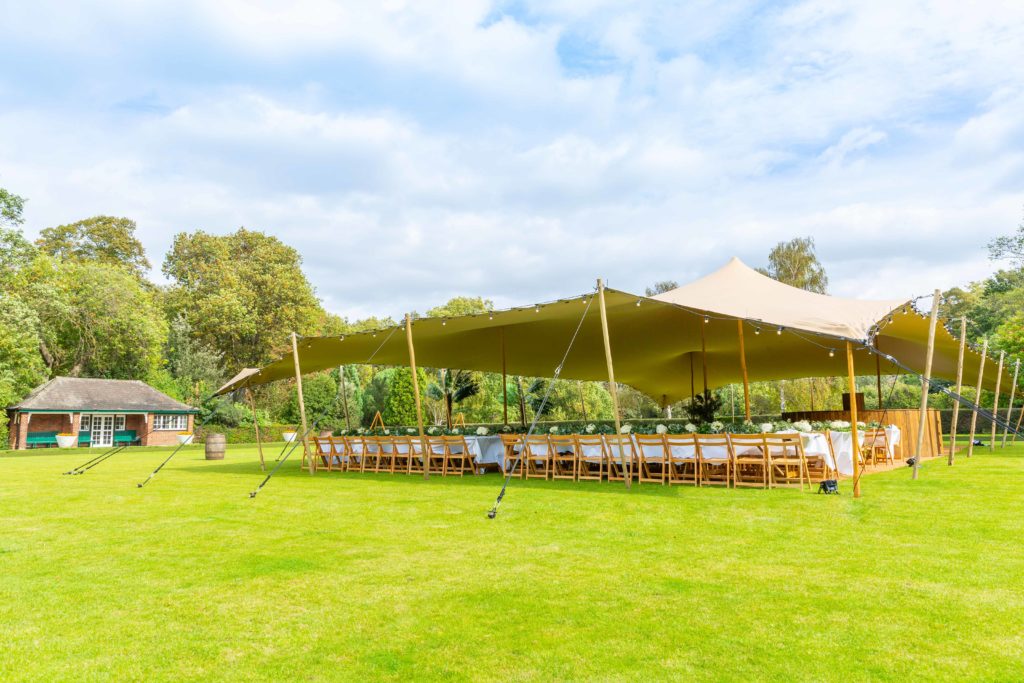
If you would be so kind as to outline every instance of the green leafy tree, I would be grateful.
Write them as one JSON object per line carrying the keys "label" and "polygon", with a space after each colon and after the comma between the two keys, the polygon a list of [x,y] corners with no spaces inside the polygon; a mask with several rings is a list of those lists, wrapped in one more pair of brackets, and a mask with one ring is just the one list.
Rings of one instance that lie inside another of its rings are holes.
{"label": "green leafy tree", "polygon": [[[303,377],[303,395],[308,423],[311,428],[315,425],[323,429],[337,429],[344,426],[343,408],[340,402],[341,398],[335,373],[325,372]],[[301,413],[299,408],[297,386],[291,386],[287,405],[283,415],[286,422],[298,425],[301,421]]]}
{"label": "green leafy tree", "polygon": [[[415,397],[411,371],[409,368],[395,368],[390,377],[387,394],[382,412],[384,423],[391,426],[416,424]],[[424,378],[421,374],[419,378],[422,387]]]}
{"label": "green leafy tree", "polygon": [[37,313],[40,323],[40,352],[51,374],[115,378],[146,378],[160,368],[167,328],[155,292],[127,270],[101,263],[70,261],[59,263],[46,256],[40,256],[19,277],[16,286],[20,297]]}
{"label": "green leafy tree", "polygon": [[0,226],[0,288],[9,292],[18,273],[30,265],[36,256],[36,250],[18,228],[8,228]]}
{"label": "green leafy tree", "polygon": [[795,238],[787,242],[780,242],[769,253],[767,268],[757,270],[769,277],[794,287],[823,294],[827,293],[828,279],[824,268],[816,256],[813,237]]}
{"label": "green leafy tree", "polygon": [[184,315],[189,322],[197,339],[221,355],[224,363],[229,370],[250,366],[262,366],[275,356],[287,351],[289,333],[314,334],[325,318],[311,286],[301,271],[301,259],[297,252],[274,237],[241,228],[233,234],[219,236],[201,232],[178,234],[163,264],[163,272],[172,282],[167,295],[169,310],[175,315]]}
{"label": "green leafy tree", "polygon": [[135,236],[137,224],[128,218],[107,216],[97,216],[72,223],[43,229],[37,242],[38,249],[51,256],[64,260],[94,261],[122,266],[140,278],[151,268],[143,246]]}
{"label": "green leafy tree", "polygon": [[474,297],[460,296],[451,299],[443,305],[432,308],[427,311],[427,317],[450,317],[486,313],[494,309],[493,301],[479,297]]}
{"label": "green leafy tree", "polygon": [[12,295],[0,291],[0,408],[12,405],[22,398],[32,389],[46,380],[47,376],[46,369],[39,352],[40,341],[39,320],[35,311],[22,300]]}
{"label": "green leafy tree", "polygon": [[650,297],[670,291],[679,287],[679,284],[673,280],[665,280],[654,283],[652,287],[647,287],[645,291],[646,296]]}
{"label": "green leafy tree", "polygon": [[194,402],[208,395],[217,389],[224,377],[220,362],[220,355],[194,338],[192,328],[186,317],[180,314],[171,321],[164,352],[168,370],[179,386],[178,395],[187,397]]}
{"label": "green leafy tree", "polygon": [[22,197],[12,193],[4,188],[0,188],[0,227],[5,226],[17,226],[23,224],[24,220],[23,215],[24,207],[26,200]]}
{"label": "green leafy tree", "polygon": [[1013,235],[999,237],[988,244],[990,258],[993,260],[1008,260],[1017,268],[1024,267],[1024,222],[1023,220]]}
{"label": "green leafy tree", "polygon": [[431,398],[442,402],[445,410],[446,424],[451,427],[454,404],[460,404],[467,399],[478,394],[481,388],[480,373],[461,370],[450,370],[442,369],[438,371],[436,381],[430,383],[427,389],[427,396]]}

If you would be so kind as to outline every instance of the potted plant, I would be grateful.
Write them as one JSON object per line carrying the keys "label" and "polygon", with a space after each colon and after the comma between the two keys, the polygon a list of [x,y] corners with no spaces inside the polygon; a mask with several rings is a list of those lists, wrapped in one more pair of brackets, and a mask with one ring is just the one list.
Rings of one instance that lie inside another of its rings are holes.
{"label": "potted plant", "polygon": [[182,432],[178,432],[177,436],[178,444],[183,445],[190,444],[192,441],[194,436],[192,432],[184,431]]}
{"label": "potted plant", "polygon": [[297,435],[297,430],[287,430],[283,432],[283,437],[286,442],[291,443],[296,439]]}
{"label": "potted plant", "polygon": [[56,436],[57,444],[59,448],[73,448],[77,446],[78,437],[77,433],[58,433]]}

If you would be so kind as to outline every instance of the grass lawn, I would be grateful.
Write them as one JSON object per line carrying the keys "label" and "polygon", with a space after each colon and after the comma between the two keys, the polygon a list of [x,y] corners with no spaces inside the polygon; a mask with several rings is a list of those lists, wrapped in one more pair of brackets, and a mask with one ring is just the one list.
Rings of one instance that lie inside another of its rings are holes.
{"label": "grass lawn", "polygon": [[90,452],[0,453],[0,677],[4,680],[108,679],[163,680],[408,680],[706,679],[711,680],[1020,680],[1024,671],[1024,446],[978,455],[951,468],[939,460],[926,463],[916,483],[905,468],[863,479],[864,499],[854,502],[844,481],[841,497],[775,492],[641,486],[628,493],[615,484],[514,481],[496,521],[485,517],[501,483],[497,475],[459,479],[301,473],[291,461],[254,501],[247,496],[261,479],[253,448],[231,446],[224,462],[205,462],[198,447],[183,451],[142,491],[135,487],[169,452],[156,449],[123,454],[79,477],[60,476]]}

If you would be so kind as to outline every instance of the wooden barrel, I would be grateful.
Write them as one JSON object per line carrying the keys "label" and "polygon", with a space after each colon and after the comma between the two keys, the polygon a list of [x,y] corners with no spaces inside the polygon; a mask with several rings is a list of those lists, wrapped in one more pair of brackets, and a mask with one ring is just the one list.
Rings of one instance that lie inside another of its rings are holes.
{"label": "wooden barrel", "polygon": [[226,449],[226,438],[224,434],[218,433],[211,433],[206,435],[205,444],[205,460],[223,460]]}

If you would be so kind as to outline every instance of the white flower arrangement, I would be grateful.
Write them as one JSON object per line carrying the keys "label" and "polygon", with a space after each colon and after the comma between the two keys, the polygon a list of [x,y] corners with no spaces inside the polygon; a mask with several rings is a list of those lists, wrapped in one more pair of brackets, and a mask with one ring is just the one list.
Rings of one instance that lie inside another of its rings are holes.
{"label": "white flower arrangement", "polygon": [[432,426],[427,429],[427,433],[432,436],[436,436],[440,433],[440,429],[438,426],[434,425],[435,426]]}
{"label": "white flower arrangement", "polygon": [[687,423],[684,427],[685,431],[689,433],[694,433],[698,430],[697,426],[692,423]]}
{"label": "white flower arrangement", "polygon": [[865,422],[858,421],[857,424],[859,429],[866,429],[867,425]]}
{"label": "white flower arrangement", "polygon": [[628,434],[631,433],[632,429],[632,425],[630,424],[626,424],[621,426],[620,433],[624,434]]}
{"label": "white flower arrangement", "polygon": [[383,432],[386,435],[390,435],[390,430],[388,429],[384,429]]}
{"label": "white flower arrangement", "polygon": [[476,434],[479,436],[485,436],[489,434],[489,431],[487,427],[485,427],[481,426],[476,429]]}
{"label": "white flower arrangement", "polygon": [[658,424],[655,430],[657,434],[665,434],[668,432],[668,428],[666,425],[662,424]]}
{"label": "white flower arrangement", "polygon": [[721,433],[725,425],[719,421],[715,421],[710,424],[710,428],[713,433]]}
{"label": "white flower arrangement", "polygon": [[774,429],[773,423],[768,422],[767,423],[763,423],[759,425],[759,427],[762,433],[771,433]]}
{"label": "white flower arrangement", "polygon": [[588,423],[585,428],[585,432],[588,434],[593,434],[596,430],[597,426],[593,423]]}
{"label": "white flower arrangement", "polygon": [[413,435],[417,434],[417,430],[411,427],[406,429],[406,433],[409,435]]}
{"label": "white flower arrangement", "polygon": [[851,426],[850,422],[841,420],[834,420],[829,423],[829,428],[836,430],[847,429]]}
{"label": "white flower arrangement", "polygon": [[462,433],[460,428],[455,428],[451,429],[451,434],[454,435],[461,435],[461,433]]}
{"label": "white flower arrangement", "polygon": [[362,427],[360,427],[357,431],[359,435],[362,435],[366,433],[366,429]]}
{"label": "white flower arrangement", "polygon": [[552,426],[549,430],[550,435],[551,434],[558,434],[559,430],[557,426]]}
{"label": "white flower arrangement", "polygon": [[805,420],[801,420],[793,423],[793,428],[800,432],[805,432],[803,433],[811,432],[813,428],[809,421]]}

